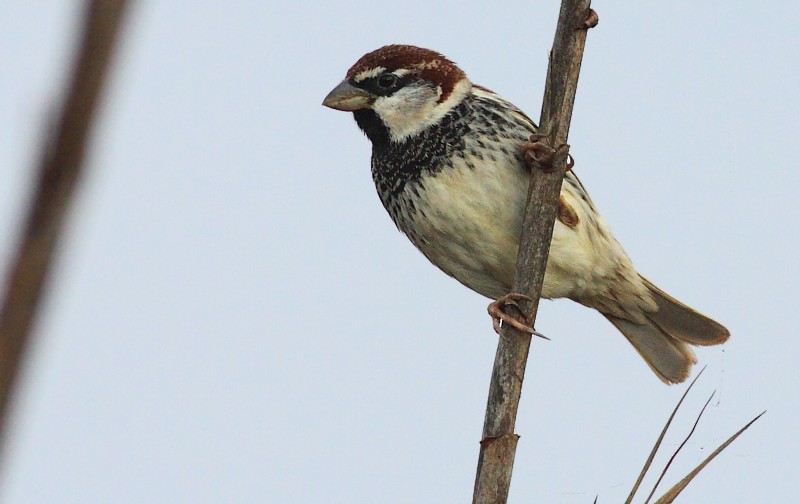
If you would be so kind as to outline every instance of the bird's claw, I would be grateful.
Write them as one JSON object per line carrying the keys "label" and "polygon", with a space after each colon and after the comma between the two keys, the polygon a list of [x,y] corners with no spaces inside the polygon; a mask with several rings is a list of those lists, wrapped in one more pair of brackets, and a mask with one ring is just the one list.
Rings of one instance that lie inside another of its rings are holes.
{"label": "bird's claw", "polygon": [[503,307],[510,305],[520,308],[517,301],[523,300],[532,301],[529,297],[519,293],[511,292],[489,304],[487,310],[492,318],[494,331],[500,334],[501,323],[510,325],[520,331],[545,339],[549,338],[538,332],[528,325],[527,321],[523,322],[512,316],[507,314],[503,311]]}
{"label": "bird's claw", "polygon": [[571,171],[575,164],[575,161],[571,154],[567,153],[566,167],[566,171]]}

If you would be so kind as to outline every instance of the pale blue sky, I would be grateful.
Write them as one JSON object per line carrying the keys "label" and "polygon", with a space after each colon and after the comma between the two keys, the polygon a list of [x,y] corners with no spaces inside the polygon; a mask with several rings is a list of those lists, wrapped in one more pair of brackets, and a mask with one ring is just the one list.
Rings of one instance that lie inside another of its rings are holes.
{"label": "pale blue sky", "polygon": [[[131,10],[85,177],[27,369],[2,472],[1,503],[348,503],[469,502],[496,340],[482,298],[436,270],[396,231],[377,198],[369,173],[369,144],[348,115],[320,107],[323,98],[361,54],[388,43],[411,43],[440,51],[458,63],[475,82],[490,87],[537,118],[559,2],[330,2],[324,3],[172,1],[138,1]],[[667,442],[674,449],[712,389],[719,393],[666,480],[673,483],[740,426],[765,408],[769,413],[691,484],[682,502],[791,502],[800,460],[795,440],[800,413],[798,275],[800,108],[797,97],[800,6],[793,2],[595,2],[601,23],[589,36],[570,137],[578,174],[641,272],[668,292],[730,327],[730,343],[697,352],[707,369]],[[553,341],[534,341],[518,421],[519,443],[510,502],[586,503],[622,502],[662,425],[684,388],[663,386],[610,324],[591,311],[567,301],[545,302],[537,326]],[[34,151],[47,127],[74,40],[79,1],[10,1],[0,2],[0,260],[6,265],[21,216]]]}

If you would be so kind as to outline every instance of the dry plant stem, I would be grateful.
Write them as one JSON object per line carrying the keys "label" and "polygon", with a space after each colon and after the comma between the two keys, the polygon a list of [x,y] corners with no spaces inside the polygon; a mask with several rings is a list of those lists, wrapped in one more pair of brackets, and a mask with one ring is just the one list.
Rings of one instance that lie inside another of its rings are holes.
{"label": "dry plant stem", "polygon": [[[589,0],[563,0],[553,46],[551,51],[539,129],[539,142],[550,146],[556,153],[551,166],[535,167],[532,172],[515,274],[514,292],[528,296],[532,301],[521,301],[522,313],[513,308],[508,309],[511,314],[520,317],[533,327],[537,312],[557,209],[557,203],[566,167],[568,148],[566,144],[587,30],[597,24],[597,16],[589,7]],[[507,501],[518,436],[513,433],[531,336],[505,323],[499,340],[492,374],[473,497],[473,504],[499,504]]]}
{"label": "dry plant stem", "polygon": [[6,289],[0,314],[0,440],[4,438],[12,392],[30,335],[37,308],[41,300],[71,198],[79,178],[87,140],[124,10],[125,0],[92,0],[87,3],[79,50],[54,134],[44,142],[38,169],[38,179],[27,215],[20,241],[6,279]]}

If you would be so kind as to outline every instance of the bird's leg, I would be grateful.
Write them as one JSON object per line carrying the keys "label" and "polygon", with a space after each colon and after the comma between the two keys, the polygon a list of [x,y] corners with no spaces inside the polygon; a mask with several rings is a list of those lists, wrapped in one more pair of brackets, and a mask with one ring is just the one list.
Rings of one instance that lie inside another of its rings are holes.
{"label": "bird's leg", "polygon": [[508,305],[512,305],[519,308],[517,301],[522,300],[532,301],[529,297],[519,293],[511,292],[489,304],[487,310],[492,318],[494,330],[500,335],[501,321],[512,326],[520,331],[549,340],[549,338],[538,332],[528,325],[526,321],[521,321],[514,317],[505,313],[502,308]]}

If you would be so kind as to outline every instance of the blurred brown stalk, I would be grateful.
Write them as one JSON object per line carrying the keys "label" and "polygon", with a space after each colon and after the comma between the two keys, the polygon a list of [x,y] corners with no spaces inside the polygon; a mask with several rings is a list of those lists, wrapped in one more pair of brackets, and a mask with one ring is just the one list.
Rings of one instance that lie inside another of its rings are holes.
{"label": "blurred brown stalk", "polygon": [[25,352],[29,345],[35,318],[47,284],[48,274],[54,261],[71,202],[78,184],[95,114],[120,28],[126,2],[122,0],[90,0],[86,4],[80,43],[74,65],[65,90],[56,127],[51,136],[45,138],[39,155],[37,180],[18,244],[5,280],[5,289],[0,316],[0,444],[4,441],[7,434],[9,411],[13,394]]}

